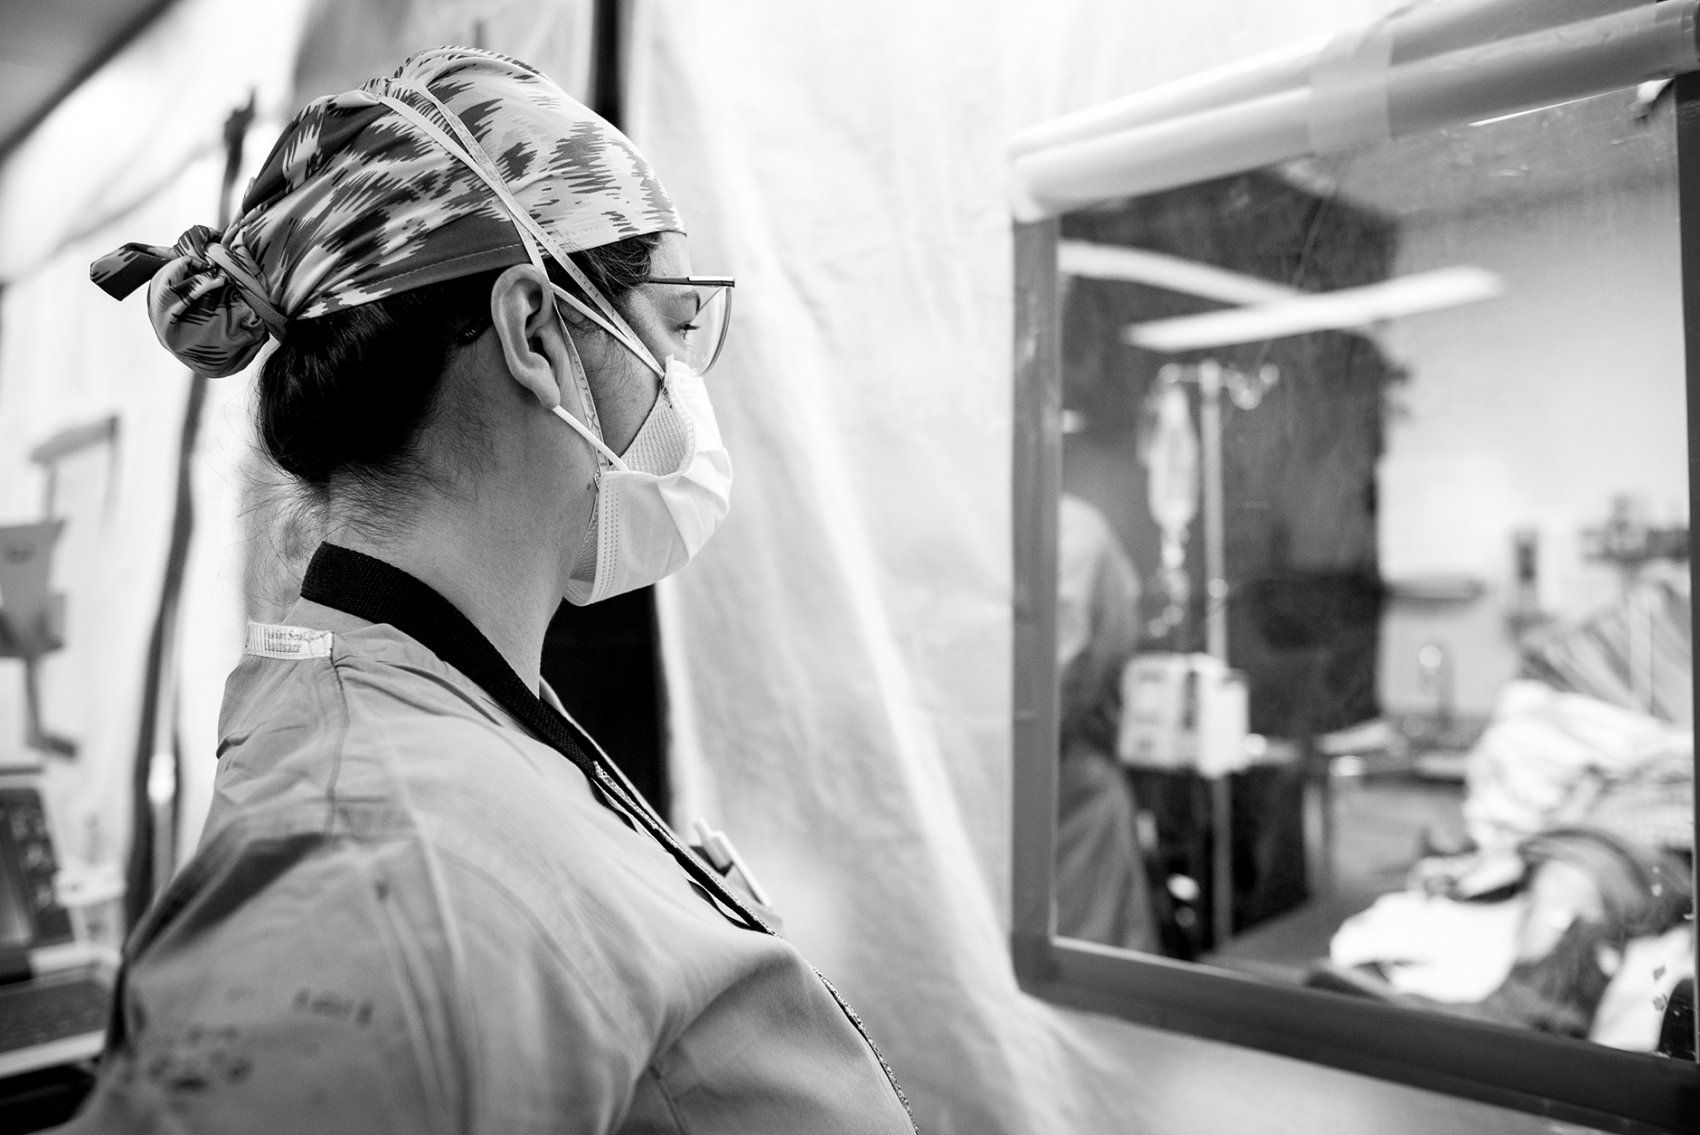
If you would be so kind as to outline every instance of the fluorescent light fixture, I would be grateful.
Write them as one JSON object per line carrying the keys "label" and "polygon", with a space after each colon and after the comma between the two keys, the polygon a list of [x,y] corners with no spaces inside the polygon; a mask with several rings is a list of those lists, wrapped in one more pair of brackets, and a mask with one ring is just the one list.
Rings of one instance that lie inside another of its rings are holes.
{"label": "fluorescent light fixture", "polygon": [[1506,290],[1503,279],[1496,274],[1475,266],[1459,266],[1410,275],[1371,285],[1317,294],[1307,294],[1242,308],[1130,325],[1122,331],[1123,342],[1157,351],[1176,353],[1280,338],[1327,330],[1340,330],[1498,297]]}
{"label": "fluorescent light fixture", "polygon": [[[1017,221],[1037,221],[1095,203],[1168,189],[1319,153],[1317,124],[1341,134],[1320,146],[1327,153],[1603,93],[1700,69],[1700,45],[1695,36],[1700,0],[1641,3],[1544,27],[1540,18],[1502,17],[1492,0],[1460,0],[1447,5],[1407,5],[1395,17],[1343,32],[1320,46],[1313,40],[1289,50],[1145,91],[1141,96],[1035,125],[1021,133],[1012,163],[1011,204]],[[1399,63],[1372,64],[1365,46],[1390,40]],[[1346,62],[1352,79],[1315,85],[1313,75]],[[1409,58],[1399,48],[1408,41],[1425,40],[1438,50]],[[1586,0],[1560,6],[1529,2],[1508,7],[1582,9]],[[1363,113],[1365,102],[1386,107],[1385,115]]]}
{"label": "fluorescent light fixture", "polygon": [[1260,278],[1173,256],[1136,248],[1065,239],[1058,243],[1058,270],[1069,276],[1138,283],[1237,305],[1270,303],[1303,294],[1296,289]]}

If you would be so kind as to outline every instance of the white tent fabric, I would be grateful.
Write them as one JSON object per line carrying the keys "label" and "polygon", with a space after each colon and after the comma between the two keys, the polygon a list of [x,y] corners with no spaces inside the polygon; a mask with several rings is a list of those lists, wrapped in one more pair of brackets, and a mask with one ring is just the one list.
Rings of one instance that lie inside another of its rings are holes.
{"label": "white tent fabric", "polygon": [[[114,447],[75,459],[79,475],[58,496],[56,511],[68,524],[54,559],[52,586],[67,595],[66,647],[43,661],[41,696],[44,723],[79,745],[75,763],[52,762],[54,797],[68,806],[57,810],[66,851],[76,857],[122,857],[128,832],[129,771],[136,744],[136,708],[141,695],[143,651],[159,591],[171,503],[161,487],[171,485],[187,375],[163,359],[144,318],[96,335],[84,330],[92,304],[86,270],[68,259],[7,288],[0,312],[0,423],[4,423],[4,452],[0,456],[0,516],[15,523],[41,515],[44,477],[27,459],[30,449],[64,428],[115,415],[119,433]],[[23,705],[18,663],[0,661],[0,719],[9,724],[0,737],[0,763],[30,763],[36,758],[23,749]],[[204,168],[185,175],[207,193],[217,193]]]}
{"label": "white tent fabric", "polygon": [[[76,760],[47,762],[48,797],[68,866],[121,874],[130,841],[132,768],[136,759],[146,648],[160,599],[189,374],[156,344],[139,299],[121,307],[88,283],[88,262],[126,240],[169,242],[188,226],[214,220],[224,167],[224,121],[253,94],[262,116],[285,101],[304,3],[287,0],[261,8],[222,0],[182,0],[56,108],[0,170],[0,521],[32,520],[42,509],[43,473],[27,459],[35,445],[64,429],[109,417],[117,421],[117,445],[74,458],[62,470],[56,510],[68,523],[55,559],[54,586],[68,597],[67,647],[45,660],[42,687],[44,719],[80,746]],[[193,488],[198,524],[183,630],[183,671],[176,676],[184,761],[181,806],[192,841],[210,791],[217,699],[240,644],[240,562],[209,567],[236,540],[237,512],[229,503],[229,454],[247,436],[243,416],[228,413],[227,402],[246,397],[240,380],[212,387]],[[14,662],[0,667],[0,764],[32,764],[40,756],[23,748],[21,689]]]}
{"label": "white tent fabric", "polygon": [[[136,756],[146,648],[160,599],[177,473],[178,448],[189,385],[188,372],[157,345],[140,301],[120,307],[88,282],[88,261],[128,239],[165,239],[214,214],[223,167],[222,154],[196,158],[156,194],[115,221],[60,248],[53,257],[6,287],[0,317],[0,513],[10,523],[40,515],[44,474],[27,460],[31,448],[63,429],[111,417],[117,424],[116,443],[70,459],[62,473],[54,511],[68,523],[54,562],[54,588],[67,596],[67,647],[45,659],[42,686],[44,720],[80,746],[75,760],[47,762],[51,800],[61,833],[62,851],[73,864],[121,868],[129,843],[131,771]],[[246,403],[243,381],[212,385],[193,487],[197,524],[184,617],[183,669],[178,678],[184,758],[183,809],[193,840],[210,791],[218,695],[240,651],[242,561],[225,557],[239,539],[230,455],[246,446],[247,417],[231,408]],[[0,722],[22,720],[21,685],[8,672],[0,682]],[[19,729],[0,733],[0,764],[32,764]],[[216,133],[227,107],[210,116]]]}
{"label": "white tent fabric", "polygon": [[594,15],[592,0],[313,0],[296,62],[293,106],[304,105],[309,99],[353,88],[378,75],[387,73],[416,50],[446,44],[464,44],[499,51],[537,66],[575,97],[585,97],[590,82]]}

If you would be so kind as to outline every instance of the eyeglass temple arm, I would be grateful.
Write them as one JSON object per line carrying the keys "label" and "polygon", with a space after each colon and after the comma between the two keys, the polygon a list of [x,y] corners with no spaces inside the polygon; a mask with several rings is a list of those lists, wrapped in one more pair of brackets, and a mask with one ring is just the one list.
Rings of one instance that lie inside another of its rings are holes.
{"label": "eyeglass temple arm", "polygon": [[702,286],[725,287],[730,288],[735,286],[735,278],[730,276],[687,276],[683,277],[651,277],[645,282],[652,283]]}

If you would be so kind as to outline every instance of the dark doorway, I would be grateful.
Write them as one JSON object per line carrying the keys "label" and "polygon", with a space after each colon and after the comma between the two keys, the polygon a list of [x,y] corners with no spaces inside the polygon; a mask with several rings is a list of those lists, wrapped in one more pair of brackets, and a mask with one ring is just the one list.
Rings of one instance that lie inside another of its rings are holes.
{"label": "dark doorway", "polygon": [[670,800],[664,749],[664,699],[653,588],[645,588],[584,607],[562,604],[551,623],[545,644],[541,671],[571,714],[621,768],[656,809],[666,816]]}

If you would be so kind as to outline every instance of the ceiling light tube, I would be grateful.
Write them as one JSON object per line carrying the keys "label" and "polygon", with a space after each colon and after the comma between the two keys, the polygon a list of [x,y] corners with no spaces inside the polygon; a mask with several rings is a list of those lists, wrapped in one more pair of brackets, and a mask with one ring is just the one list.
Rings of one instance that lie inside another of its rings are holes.
{"label": "ceiling light tube", "polygon": [[1131,247],[1065,239],[1058,243],[1058,270],[1068,276],[1136,283],[1238,305],[1269,303],[1302,294],[1297,289],[1265,279],[1171,255]]}
{"label": "ceiling light tube", "polygon": [[1506,291],[1502,277],[1475,266],[1460,266],[1410,275],[1371,285],[1325,293],[1306,294],[1261,305],[1135,324],[1125,327],[1120,338],[1129,345],[1169,353],[1181,353],[1331,330],[1345,330],[1387,320],[1494,298]]}

